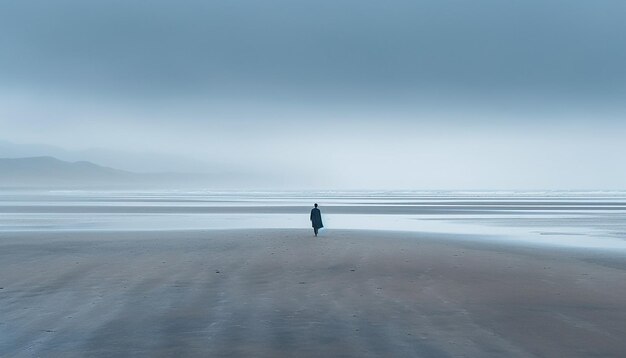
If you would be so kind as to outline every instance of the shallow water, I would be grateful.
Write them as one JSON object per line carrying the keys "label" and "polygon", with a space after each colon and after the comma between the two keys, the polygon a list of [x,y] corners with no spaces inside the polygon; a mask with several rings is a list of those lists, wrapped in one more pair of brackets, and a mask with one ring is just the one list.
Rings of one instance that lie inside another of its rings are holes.
{"label": "shallow water", "polygon": [[263,228],[309,228],[308,214],[313,202],[319,203],[323,213],[326,230],[322,235],[330,235],[333,229],[357,229],[411,231],[477,235],[486,240],[508,240],[539,245],[564,246],[626,250],[626,192],[580,192],[396,191],[328,191],[306,192],[229,191],[5,191],[0,191],[0,232],[29,231],[94,231],[240,229]]}

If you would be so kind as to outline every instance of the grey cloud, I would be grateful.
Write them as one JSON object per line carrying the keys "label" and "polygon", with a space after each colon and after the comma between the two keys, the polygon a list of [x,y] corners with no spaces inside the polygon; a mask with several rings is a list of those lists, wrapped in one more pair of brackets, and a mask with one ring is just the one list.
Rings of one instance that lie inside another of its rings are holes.
{"label": "grey cloud", "polygon": [[[253,188],[267,174],[286,186],[429,188],[616,188],[626,181],[626,172],[617,155],[624,152],[626,101],[626,3],[622,0],[584,1],[558,0],[455,0],[318,0],[213,1],[113,0],[11,0],[0,2],[0,138],[16,143],[52,144],[80,154],[81,158],[123,165],[125,169],[164,170],[175,167],[252,172],[248,183]],[[159,153],[154,160],[144,160],[142,153]]]}
{"label": "grey cloud", "polygon": [[271,1],[116,1],[96,2],[74,1],[9,1],[0,5],[1,41],[4,53],[0,58],[1,74],[5,81],[123,93],[181,95],[196,91],[231,92],[263,90],[360,90],[380,93],[391,90],[472,91],[479,90],[489,93],[543,91],[550,93],[605,95],[623,94],[626,80],[626,48],[624,44],[626,5],[621,1],[376,1],[371,0],[325,1]]}

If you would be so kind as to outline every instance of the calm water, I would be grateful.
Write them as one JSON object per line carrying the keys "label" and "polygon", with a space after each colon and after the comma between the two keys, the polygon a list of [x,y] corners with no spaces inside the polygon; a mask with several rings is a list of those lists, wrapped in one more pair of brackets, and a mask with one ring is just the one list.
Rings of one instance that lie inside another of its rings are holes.
{"label": "calm water", "polygon": [[485,240],[508,240],[545,245],[559,245],[626,250],[626,192],[381,192],[349,192],[163,191],[130,192],[116,191],[0,191],[0,234],[7,235],[14,231],[113,230],[176,230],[266,228],[309,228],[308,213],[314,202],[320,203],[328,236],[335,229],[362,229],[412,231],[478,235]]}

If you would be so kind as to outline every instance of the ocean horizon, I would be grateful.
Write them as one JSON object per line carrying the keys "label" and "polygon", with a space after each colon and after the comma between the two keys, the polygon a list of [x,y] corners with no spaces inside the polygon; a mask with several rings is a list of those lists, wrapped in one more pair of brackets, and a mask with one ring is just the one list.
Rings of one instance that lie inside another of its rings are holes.
{"label": "ocean horizon", "polygon": [[563,246],[602,249],[626,249],[626,191],[442,191],[328,190],[304,191],[236,190],[10,190],[0,190],[0,233],[31,231],[124,231],[242,229],[300,229],[309,228],[308,214],[314,203],[318,203],[324,216],[325,230],[321,233],[328,236],[333,230],[352,229],[402,231],[434,233],[463,234],[475,240],[502,240],[514,243],[550,246]]}

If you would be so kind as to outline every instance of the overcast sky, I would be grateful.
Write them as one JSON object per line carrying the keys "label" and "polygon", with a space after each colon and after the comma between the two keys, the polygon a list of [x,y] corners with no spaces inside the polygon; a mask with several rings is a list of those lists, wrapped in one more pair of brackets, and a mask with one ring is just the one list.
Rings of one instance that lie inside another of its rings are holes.
{"label": "overcast sky", "polygon": [[[209,171],[222,168],[249,175],[249,187],[272,186],[279,188],[496,189],[626,189],[626,139],[626,2],[622,0],[525,0],[521,1],[371,0],[161,1],[10,0],[0,2],[0,139],[20,144],[46,144],[84,153],[94,149],[115,153],[109,164],[132,170],[137,164],[127,159],[138,153],[154,153],[149,165],[136,169]],[[260,179],[276,178],[272,185]]]}

